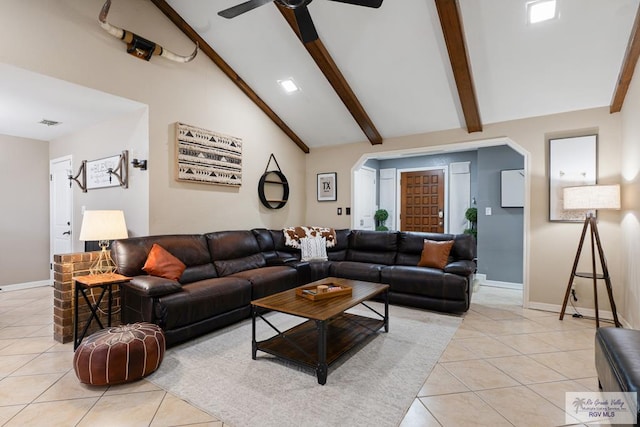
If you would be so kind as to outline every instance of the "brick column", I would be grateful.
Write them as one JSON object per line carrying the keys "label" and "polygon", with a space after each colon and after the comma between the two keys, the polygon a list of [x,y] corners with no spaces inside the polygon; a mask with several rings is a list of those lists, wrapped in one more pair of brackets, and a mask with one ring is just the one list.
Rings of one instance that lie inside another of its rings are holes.
{"label": "brick column", "polygon": [[[73,342],[74,318],[74,286],[73,277],[89,274],[89,268],[99,257],[100,251],[54,255],[54,339],[61,343]],[[117,325],[121,323],[119,286],[113,285],[112,325]],[[79,334],[81,333],[90,314],[89,307],[81,296],[78,305]],[[99,317],[105,328],[107,324],[108,295],[105,296],[100,305]],[[98,288],[88,292],[90,302],[98,298],[102,290]],[[100,329],[95,319],[88,331],[86,336]]]}

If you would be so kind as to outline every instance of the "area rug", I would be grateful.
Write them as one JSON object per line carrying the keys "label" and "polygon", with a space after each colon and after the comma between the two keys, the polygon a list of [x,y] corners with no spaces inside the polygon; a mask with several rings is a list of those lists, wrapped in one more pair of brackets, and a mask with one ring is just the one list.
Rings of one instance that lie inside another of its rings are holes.
{"label": "area rug", "polygon": [[[330,367],[326,385],[318,385],[315,372],[280,361],[260,351],[256,360],[251,359],[251,320],[249,319],[168,350],[159,369],[147,379],[153,383],[204,410],[233,427],[306,426],[397,426],[414,400],[426,379],[462,321],[459,317],[436,314],[426,311],[390,305],[390,328],[388,333],[380,332],[364,344],[346,354]],[[300,318],[269,312],[267,319],[282,330],[301,322]],[[257,321],[258,341],[273,335],[263,321]],[[368,313],[367,309],[360,306],[349,312]],[[369,304],[381,312],[383,306],[377,302]]]}

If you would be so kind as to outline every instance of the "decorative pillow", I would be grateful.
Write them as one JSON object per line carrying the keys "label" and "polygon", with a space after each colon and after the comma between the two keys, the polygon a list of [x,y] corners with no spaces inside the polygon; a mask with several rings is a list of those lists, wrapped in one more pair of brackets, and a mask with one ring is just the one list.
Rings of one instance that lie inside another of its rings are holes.
{"label": "decorative pillow", "polygon": [[306,237],[301,239],[300,238],[301,260],[304,261],[325,261],[328,259],[326,249],[326,239],[323,237]]}
{"label": "decorative pillow", "polygon": [[186,268],[186,265],[160,245],[154,243],[143,267],[144,271],[151,275],[165,278],[177,281],[179,279]]}
{"label": "decorative pillow", "polygon": [[423,249],[421,255],[420,261],[418,262],[418,266],[435,268],[443,270],[447,264],[450,251],[454,243],[454,240],[444,241],[435,241],[427,239],[424,239]]}

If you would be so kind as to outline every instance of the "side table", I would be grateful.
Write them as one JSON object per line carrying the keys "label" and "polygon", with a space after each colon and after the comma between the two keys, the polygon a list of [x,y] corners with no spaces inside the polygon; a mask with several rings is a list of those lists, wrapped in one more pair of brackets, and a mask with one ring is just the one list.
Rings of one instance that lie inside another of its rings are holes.
{"label": "side table", "polygon": [[[129,281],[129,277],[114,273],[107,273],[103,274],[79,276],[73,278],[74,284],[74,351],[76,350],[86,334],[92,321],[95,319],[101,329],[105,329],[98,315],[98,309],[106,293],[108,293],[108,307],[107,316],[108,326],[111,326],[112,310],[113,299],[112,298],[112,289],[113,285],[125,283]],[[78,325],[79,321],[78,316],[78,302],[81,294],[91,312],[83,329],[82,333],[78,336]],[[94,288],[100,288],[103,290],[93,304],[89,299],[86,291]]]}

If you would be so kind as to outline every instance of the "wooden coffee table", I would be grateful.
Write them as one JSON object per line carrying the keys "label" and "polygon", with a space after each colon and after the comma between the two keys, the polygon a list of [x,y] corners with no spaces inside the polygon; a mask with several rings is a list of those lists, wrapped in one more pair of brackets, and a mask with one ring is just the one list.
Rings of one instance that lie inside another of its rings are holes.
{"label": "wooden coffee table", "polygon": [[[341,296],[315,301],[296,295],[296,288],[252,301],[252,359],[256,359],[258,350],[265,352],[299,365],[309,367],[316,370],[318,383],[324,385],[327,379],[328,367],[341,356],[376,333],[382,326],[387,333],[389,329],[388,300],[388,285],[384,284],[329,277],[303,286],[306,287],[330,283],[352,288],[352,295]],[[285,331],[280,331],[262,315],[265,309],[280,312],[308,319],[307,321]],[[277,334],[270,338],[259,342],[256,341],[256,320],[257,316],[267,323]],[[384,314],[379,313],[364,302],[380,294],[384,295]],[[373,313],[374,317],[363,316],[344,312],[361,303]]]}

